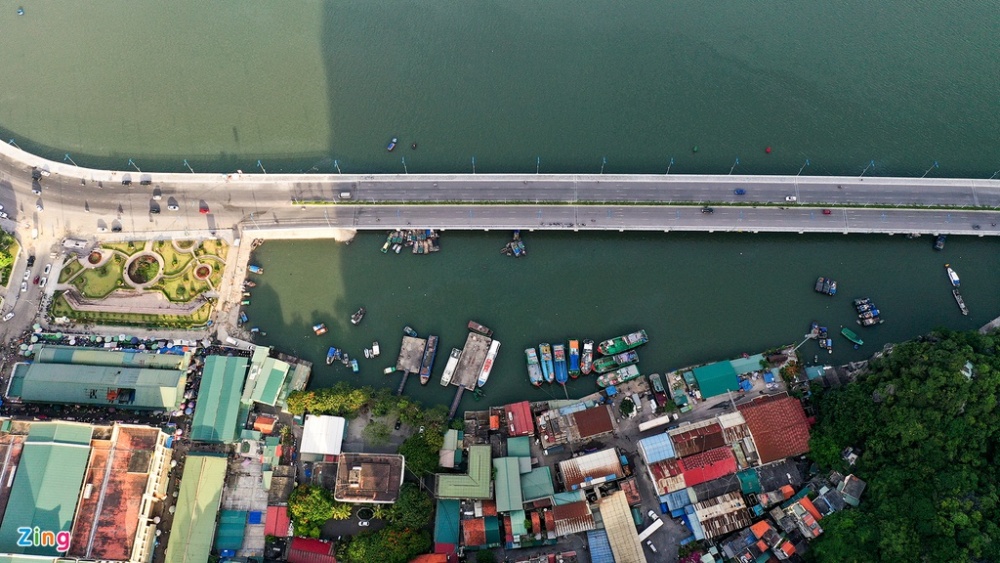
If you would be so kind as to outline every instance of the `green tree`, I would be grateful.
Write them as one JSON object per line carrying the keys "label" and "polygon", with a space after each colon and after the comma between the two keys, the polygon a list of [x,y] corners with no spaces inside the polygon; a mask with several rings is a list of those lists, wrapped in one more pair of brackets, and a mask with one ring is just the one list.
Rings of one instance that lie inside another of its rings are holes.
{"label": "green tree", "polygon": [[430,523],[434,510],[434,505],[431,497],[416,485],[411,483],[405,483],[402,488],[398,500],[391,507],[388,515],[393,524],[404,528],[421,529]]}
{"label": "green tree", "polygon": [[[303,484],[293,490],[288,502],[290,516],[294,523],[296,534],[307,537],[319,537],[321,529],[326,521],[334,517],[335,506],[342,503],[336,503],[329,491],[320,487]],[[351,516],[348,511],[347,517]]]}
{"label": "green tree", "polygon": [[380,421],[372,421],[367,424],[362,432],[366,441],[372,445],[382,445],[388,442],[391,431],[389,427],[384,423]]}
{"label": "green tree", "polygon": [[476,557],[476,563],[496,563],[497,559],[495,553],[491,550],[482,550],[477,552]]}
{"label": "green tree", "polygon": [[438,435],[442,440],[434,440],[432,433],[426,432],[422,434],[415,434],[406,439],[399,448],[399,453],[406,457],[407,469],[418,475],[434,472],[438,467],[440,449],[443,444],[443,436]]}
{"label": "green tree", "polygon": [[630,416],[635,410],[635,404],[630,398],[626,398],[621,401],[620,406],[620,411],[623,416]]}
{"label": "green tree", "polygon": [[344,552],[344,560],[348,563],[367,563],[375,561],[381,563],[406,563],[416,556],[429,551],[431,544],[430,534],[424,530],[417,531],[405,528],[391,526],[377,532],[364,532],[352,538]]}

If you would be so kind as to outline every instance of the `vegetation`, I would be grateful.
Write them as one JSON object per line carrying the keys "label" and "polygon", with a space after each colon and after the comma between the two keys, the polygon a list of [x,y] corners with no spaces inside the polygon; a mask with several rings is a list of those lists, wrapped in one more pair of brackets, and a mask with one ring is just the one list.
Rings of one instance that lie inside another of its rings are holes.
{"label": "vegetation", "polygon": [[14,259],[19,251],[19,246],[17,242],[11,234],[5,231],[0,231],[0,285],[7,285],[13,268]]}
{"label": "vegetation", "polygon": [[157,259],[151,254],[143,254],[135,259],[128,267],[128,277],[135,283],[140,285],[148,283],[157,277],[160,273],[161,268]]}
{"label": "vegetation", "polygon": [[127,313],[108,311],[77,311],[70,306],[62,293],[57,293],[50,308],[50,313],[53,318],[65,317],[76,322],[108,325],[187,329],[204,326],[208,321],[213,305],[206,303],[190,315],[178,315]]}
{"label": "vegetation", "polygon": [[416,556],[427,552],[431,546],[431,537],[429,532],[425,530],[416,530],[394,526],[390,526],[377,532],[364,532],[351,538],[345,549],[338,550],[338,560],[342,559],[347,563],[367,563],[375,561],[382,563],[406,563]]}
{"label": "vegetation", "polygon": [[59,283],[64,283],[84,269],[83,264],[78,260],[73,260],[66,263],[61,270],[59,278]]}
{"label": "vegetation", "polygon": [[125,259],[120,255],[116,254],[102,266],[95,268],[87,268],[81,273],[72,279],[72,283],[85,298],[98,299],[105,297],[124,284],[122,278]]}
{"label": "vegetation", "polygon": [[330,519],[343,520],[350,518],[353,510],[353,505],[337,502],[329,491],[321,487],[303,484],[297,487],[290,496],[288,502],[289,514],[294,524],[296,535],[315,538],[319,537],[323,525]]}
{"label": "vegetation", "polygon": [[434,506],[432,498],[418,486],[411,483],[403,483],[398,500],[390,506],[387,517],[393,524],[405,528],[420,529],[430,524],[434,511]]}
{"label": "vegetation", "polygon": [[[869,483],[859,508],[836,513],[822,520],[825,533],[813,545],[809,557],[816,562],[895,562],[909,560],[936,562],[999,561],[1000,553],[1000,425],[996,425],[1000,387],[1000,333],[989,334],[944,332],[898,346],[889,354],[871,363],[869,372],[852,385],[816,396],[820,423],[814,430],[811,454],[820,465],[853,472]],[[848,469],[840,456],[845,447],[857,447],[861,452],[855,467]]]}
{"label": "vegetation", "polygon": [[623,416],[627,417],[631,415],[635,410],[635,405],[631,398],[624,398],[620,404],[620,411]]}
{"label": "vegetation", "polygon": [[427,431],[411,435],[401,445],[398,452],[406,458],[407,469],[418,475],[431,473],[438,469],[439,457],[439,452],[443,445],[443,435],[441,431]]}
{"label": "vegetation", "polygon": [[481,550],[476,553],[476,563],[497,563],[497,559],[495,553],[491,550]]}
{"label": "vegetation", "polygon": [[366,425],[363,431],[364,440],[371,445],[385,445],[389,440],[391,430],[384,422],[373,420]]}

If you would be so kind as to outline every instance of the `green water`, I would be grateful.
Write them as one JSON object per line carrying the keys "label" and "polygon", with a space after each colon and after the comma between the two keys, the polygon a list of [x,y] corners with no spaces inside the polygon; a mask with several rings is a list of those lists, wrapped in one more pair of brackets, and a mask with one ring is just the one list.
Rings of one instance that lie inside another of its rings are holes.
{"label": "green water", "polygon": [[[1000,312],[1000,292],[996,291],[997,251],[993,240],[951,237],[944,252],[933,252],[929,236],[911,240],[902,237],[681,234],[527,234],[528,258],[516,259],[498,254],[507,234],[445,232],[441,252],[427,256],[381,254],[382,234],[361,234],[350,246],[326,241],[266,242],[253,258],[266,269],[252,292],[252,305],[246,308],[251,323],[269,333],[259,341],[315,362],[312,387],[323,387],[339,381],[397,388],[400,375],[384,376],[382,369],[396,362],[403,326],[412,325],[421,335],[438,334],[441,338],[432,381],[424,388],[412,377],[405,392],[427,403],[450,404],[455,389],[438,385],[450,348],[463,346],[470,318],[491,327],[502,346],[481,404],[465,396],[462,407],[565,396],[557,384],[535,389],[528,382],[523,349],[544,342],[565,342],[571,338],[601,340],[645,327],[651,342],[639,350],[641,371],[649,374],[801,341],[813,319],[831,328],[835,354],[821,353],[820,361],[839,363],[868,357],[886,343],[905,340],[938,327],[975,329]],[[856,326],[852,298],[870,296],[882,311],[887,323],[871,329]],[[328,346],[343,347],[362,364],[358,376],[339,364],[328,368],[324,362]],[[946,259],[959,274],[970,317],[962,317],[953,299],[943,264]],[[839,280],[839,293],[835,298],[814,293],[813,284],[820,274]],[[569,383],[569,396],[581,396],[597,389],[593,375]],[[848,325],[866,341],[857,351],[838,331]],[[382,356],[366,361],[361,350],[379,340]],[[350,325],[349,315],[362,305],[369,311],[359,327]],[[331,331],[322,337],[313,336],[311,325],[324,321]],[[822,352],[810,341],[801,348],[809,360]]]}
{"label": "green water", "polygon": [[[67,152],[78,164],[125,168],[130,157],[144,170],[182,170],[186,158],[197,171],[254,169],[259,158],[268,171],[331,170],[336,159],[344,172],[401,172],[404,155],[410,172],[468,172],[475,156],[478,171],[534,171],[538,156],[544,172],[597,172],[606,156],[606,172],[660,172],[674,157],[673,173],[728,172],[738,157],[737,173],[796,173],[809,158],[804,174],[856,174],[874,159],[876,175],[921,175],[937,160],[936,175],[990,177],[1000,165],[995,153],[1000,79],[995,66],[1000,15],[995,3],[982,0],[835,0],[805,3],[786,0],[579,2],[569,0],[496,2],[303,1],[288,3],[253,0],[236,2],[96,0],[89,2],[25,2],[26,16],[15,16],[15,5],[0,7],[0,77],[0,133],[25,148],[62,161]],[[399,136],[402,148],[391,155],[383,148],[392,136]]]}

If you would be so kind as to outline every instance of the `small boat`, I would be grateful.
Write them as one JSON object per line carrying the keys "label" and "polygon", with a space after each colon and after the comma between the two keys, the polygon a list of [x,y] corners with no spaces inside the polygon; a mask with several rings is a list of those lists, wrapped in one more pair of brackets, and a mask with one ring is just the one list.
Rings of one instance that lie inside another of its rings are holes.
{"label": "small boat", "polygon": [[555,344],[553,347],[553,353],[555,373],[555,378],[556,382],[564,386],[568,380],[568,372],[567,368],[565,348],[563,344]]}
{"label": "small boat", "polygon": [[384,368],[383,372],[385,375],[389,375],[397,371],[395,367],[394,366],[391,366]]}
{"label": "small boat", "polygon": [[586,338],[583,342],[583,352],[581,366],[581,373],[585,375],[590,375],[592,369],[594,342]]}
{"label": "small boat", "polygon": [[823,277],[819,277],[816,282],[814,289],[816,292],[823,293],[823,290],[825,278]]}
{"label": "small boat", "polygon": [[955,299],[963,315],[969,315],[969,310],[966,305],[961,295],[957,289],[953,289],[952,292]]}
{"label": "small boat", "polygon": [[537,387],[541,386],[543,379],[543,377],[536,351],[532,348],[527,348],[525,351],[529,380],[531,384]]}
{"label": "small boat", "polygon": [[393,137],[387,146],[387,150],[388,152],[392,152],[396,147],[398,142],[398,138]]}
{"label": "small boat", "polygon": [[342,353],[341,360],[342,364],[346,366],[350,365],[351,359],[347,353]]}
{"label": "small boat", "polygon": [[250,273],[257,274],[263,274],[264,272],[263,268],[257,265],[252,264],[248,266],[248,270]]}
{"label": "small boat", "polygon": [[429,380],[431,372],[432,371],[439,337],[434,335],[429,335],[426,346],[425,346],[419,374],[421,385],[426,385]]}
{"label": "small boat", "polygon": [[630,350],[613,356],[607,356],[599,358],[593,362],[593,368],[596,373],[600,374],[615,370],[626,365],[635,363],[639,360],[637,351]]}
{"label": "small boat", "polygon": [[324,323],[318,323],[320,324],[313,325],[312,329],[317,336],[325,334],[328,330]]}
{"label": "small boat", "polygon": [[256,287],[257,284],[255,282],[248,280],[244,282],[244,286],[247,288],[252,288]]}
{"label": "small boat", "polygon": [[826,279],[823,284],[822,293],[827,294],[831,293],[830,292],[831,285],[833,281],[832,279]]}
{"label": "small boat", "polygon": [[462,349],[452,348],[448,361],[444,369],[441,380],[441,385],[445,386],[449,385],[456,369],[462,353]]}
{"label": "small boat", "polygon": [[381,250],[382,253],[387,253],[391,245],[391,243],[387,241],[386,241],[382,247]]}
{"label": "small boat", "polygon": [[19,7],[16,12],[18,16],[22,16],[25,14],[25,10],[21,7]]}
{"label": "small boat", "polygon": [[477,322],[469,320],[468,324],[468,328],[470,331],[478,333],[488,337],[493,337],[493,331],[485,326]]}
{"label": "small boat", "polygon": [[858,335],[848,328],[842,328],[841,334],[851,342],[860,346],[864,344],[864,342]]}
{"label": "small boat", "polygon": [[601,375],[597,379],[597,385],[603,388],[613,385],[617,385],[641,376],[637,366],[633,365],[629,365],[613,372]]}
{"label": "small boat", "polygon": [[853,303],[856,307],[867,304],[871,304],[872,302],[870,298],[860,298],[854,300]]}
{"label": "small boat", "polygon": [[580,374],[580,355],[579,340],[569,340],[569,376],[575,380]]}
{"label": "small boat", "polygon": [[380,354],[380,346],[378,342],[379,341],[374,341],[372,345],[371,352],[372,350],[372,357],[378,357]]}
{"label": "small boat", "polygon": [[334,361],[340,358],[341,354],[340,350],[332,346],[328,349],[328,353],[326,357],[326,365],[332,365]]}
{"label": "small boat", "polygon": [[858,318],[861,319],[875,318],[879,316],[879,309],[872,309],[858,314]]}
{"label": "small boat", "polygon": [[248,318],[245,312],[241,311],[239,316],[240,324],[248,322]]}
{"label": "small boat", "polygon": [[869,318],[857,319],[858,324],[862,326],[873,326],[877,324],[882,324],[884,321],[884,319],[877,317],[873,317]]}
{"label": "small boat", "polygon": [[827,339],[826,347],[829,353],[832,354],[833,352],[833,340],[831,339]]}
{"label": "small boat", "polygon": [[359,310],[354,313],[351,317],[351,323],[354,325],[358,325],[364,317],[366,313],[366,309],[362,306]]}
{"label": "small boat", "polygon": [[597,350],[604,355],[614,355],[637,347],[648,342],[648,336],[644,330],[640,330],[633,333],[613,338],[600,343]]}
{"label": "small boat", "polygon": [[936,251],[940,251],[944,249],[946,239],[947,235],[943,234],[936,237],[934,248]]}
{"label": "small boat", "polygon": [[875,308],[873,304],[872,303],[868,303],[866,304],[858,305],[856,308],[859,314],[867,311],[869,311]]}
{"label": "small boat", "polygon": [[837,291],[837,283],[836,281],[832,281],[829,288],[828,295],[832,296],[836,295]]}
{"label": "small boat", "polygon": [[241,302],[241,306],[248,306],[251,304],[251,300],[249,299],[243,299]]}
{"label": "small boat", "polygon": [[489,349],[477,382],[477,387],[480,388],[484,386],[488,380],[500,347],[500,342],[497,340],[493,340]]}
{"label": "small boat", "polygon": [[371,357],[371,353],[370,349],[366,348],[364,350],[364,355],[366,359],[370,359]]}
{"label": "small boat", "polygon": [[403,330],[404,334],[411,337],[415,338],[417,337],[417,333],[413,328],[409,326],[405,326]]}
{"label": "small boat", "polygon": [[401,244],[394,244],[392,248],[395,253],[398,254],[401,252],[402,246]]}
{"label": "small boat", "polygon": [[946,271],[949,279],[953,287],[956,288],[960,287],[960,281],[959,277],[955,271],[950,267],[950,264],[945,264]]}
{"label": "small boat", "polygon": [[552,352],[551,344],[546,343],[539,344],[539,353],[543,376],[547,383],[552,383],[555,379],[555,373],[553,365]]}
{"label": "small boat", "polygon": [[247,291],[244,291],[243,293],[243,297],[247,297],[247,298],[251,297],[251,292]]}
{"label": "small boat", "polygon": [[359,364],[357,360],[353,358],[350,362],[351,368],[354,374],[359,372]]}

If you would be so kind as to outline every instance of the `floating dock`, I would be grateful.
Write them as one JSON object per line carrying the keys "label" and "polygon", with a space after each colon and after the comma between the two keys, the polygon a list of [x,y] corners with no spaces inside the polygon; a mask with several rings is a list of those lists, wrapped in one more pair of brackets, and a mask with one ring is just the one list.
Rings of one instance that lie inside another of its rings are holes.
{"label": "floating dock", "polygon": [[458,387],[449,412],[448,420],[453,419],[457,411],[463,395],[466,390],[474,390],[483,367],[491,344],[493,339],[478,333],[470,332],[467,338],[466,343],[450,384]]}
{"label": "floating dock", "polygon": [[425,339],[403,335],[400,350],[396,365],[396,369],[403,372],[403,376],[399,387],[397,391],[397,395],[401,395],[410,374],[415,374],[419,372],[427,342]]}

